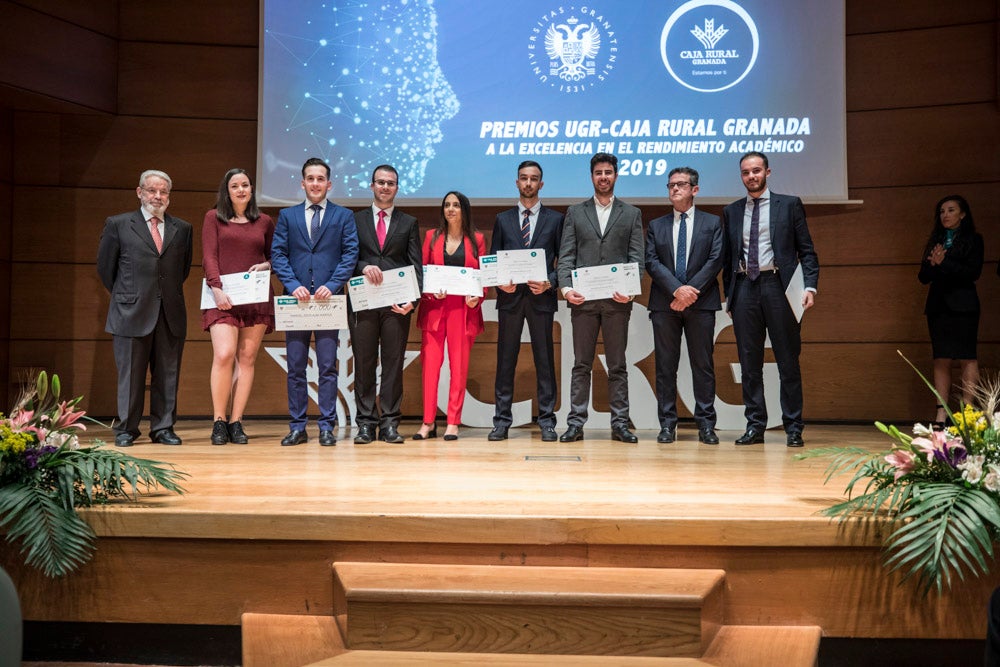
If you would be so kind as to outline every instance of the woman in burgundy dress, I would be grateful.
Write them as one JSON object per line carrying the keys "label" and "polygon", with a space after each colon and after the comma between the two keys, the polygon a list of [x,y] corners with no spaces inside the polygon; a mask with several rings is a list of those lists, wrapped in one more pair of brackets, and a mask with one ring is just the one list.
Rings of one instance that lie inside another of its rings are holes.
{"label": "woman in burgundy dress", "polygon": [[[236,273],[270,270],[271,244],[275,226],[273,220],[258,209],[249,173],[236,167],[228,171],[221,182],[215,208],[206,213],[203,228],[203,267],[206,281],[214,296],[217,307],[201,311],[203,328],[210,332],[213,348],[213,361],[210,380],[214,417],[211,444],[221,445],[227,442],[246,444],[248,440],[241,423],[253,383],[255,361],[263,336],[274,329],[273,301],[270,294],[267,302],[233,305],[222,288],[221,275]],[[226,414],[231,402],[228,420]]]}

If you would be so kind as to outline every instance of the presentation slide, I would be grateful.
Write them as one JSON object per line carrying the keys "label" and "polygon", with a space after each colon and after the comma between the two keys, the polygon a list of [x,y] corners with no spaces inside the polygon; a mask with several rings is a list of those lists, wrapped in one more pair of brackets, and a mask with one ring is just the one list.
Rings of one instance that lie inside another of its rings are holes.
{"label": "presentation slide", "polygon": [[393,164],[400,174],[400,198],[412,203],[438,204],[446,191],[459,189],[479,204],[509,202],[515,195],[516,165],[533,159],[544,167],[543,200],[553,204],[577,202],[592,194],[588,161],[595,152],[613,153],[620,159],[616,195],[633,202],[665,200],[668,170],[687,165],[700,171],[700,200],[729,201],[745,194],[739,178],[738,157],[750,150],[769,155],[774,189],[815,201],[834,202],[847,200],[844,0],[734,0],[549,2],[541,0],[385,0],[378,2],[295,0],[264,0],[262,10],[258,198],[266,206],[302,201],[300,167],[308,157],[321,157],[331,166],[332,199],[355,206],[371,200],[370,173],[378,164]]}

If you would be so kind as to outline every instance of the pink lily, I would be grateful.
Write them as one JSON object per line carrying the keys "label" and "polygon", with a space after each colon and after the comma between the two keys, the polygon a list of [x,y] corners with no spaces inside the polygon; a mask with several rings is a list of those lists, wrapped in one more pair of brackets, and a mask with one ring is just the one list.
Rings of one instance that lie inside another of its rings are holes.
{"label": "pink lily", "polygon": [[916,462],[916,454],[908,450],[897,449],[884,457],[885,461],[895,468],[894,481],[897,481],[914,469]]}
{"label": "pink lily", "polygon": [[55,422],[53,425],[53,430],[60,430],[70,428],[77,428],[81,430],[86,430],[85,424],[77,423],[79,419],[83,417],[86,413],[82,410],[78,411],[67,410],[67,402],[63,401],[59,406]]}

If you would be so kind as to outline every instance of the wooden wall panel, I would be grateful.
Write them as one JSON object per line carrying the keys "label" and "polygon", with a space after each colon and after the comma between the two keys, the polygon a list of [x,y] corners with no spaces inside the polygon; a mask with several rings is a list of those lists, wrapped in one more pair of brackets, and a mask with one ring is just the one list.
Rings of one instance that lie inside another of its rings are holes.
{"label": "wooden wall panel", "polygon": [[258,53],[257,48],[195,45],[153,44],[138,42],[122,42],[119,51],[118,113],[122,115],[233,119],[257,121],[257,79]]}
{"label": "wooden wall panel", "polygon": [[849,188],[876,187],[1000,182],[1000,151],[995,150],[1000,143],[1000,111],[993,102],[942,107],[849,113],[847,118]]}
{"label": "wooden wall panel", "polygon": [[207,2],[200,0],[173,0],[168,7],[150,3],[125,1],[120,2],[120,28],[123,41],[160,42],[249,46],[256,47],[258,38],[259,13],[258,2],[250,0],[214,0]]}
{"label": "wooden wall panel", "polygon": [[[995,90],[993,43],[996,39],[995,26],[989,23],[971,24],[902,32],[867,34],[848,37],[846,50],[847,79],[857,83],[848,87],[847,109],[851,111],[984,102],[994,100]],[[949,44],[956,48],[927,48],[931,44]],[[907,76],[914,71],[920,72],[920,77]]]}
{"label": "wooden wall panel", "polygon": [[979,229],[984,235],[987,262],[1000,258],[1000,234],[996,231],[1000,218],[1000,199],[995,195],[1000,189],[1000,182],[986,182],[942,185],[851,189],[849,197],[862,200],[864,204],[845,206],[806,205],[810,233],[819,253],[822,273],[827,266],[850,265],[861,269],[866,266],[884,264],[911,264],[914,276],[933,225],[934,208],[940,197],[959,194],[968,200]]}
{"label": "wooden wall panel", "polygon": [[[864,0],[846,0],[846,31],[847,35],[916,29],[976,22],[985,22],[997,19],[997,8],[995,0],[965,0],[944,5],[936,0],[882,0],[875,2]],[[915,73],[911,71],[903,73],[909,77]]]}
{"label": "wooden wall panel", "polygon": [[74,2],[65,2],[65,0],[17,0],[17,4],[30,8],[38,12],[116,39],[118,35],[119,0],[74,0]]}
{"label": "wooden wall panel", "polygon": [[161,169],[170,174],[177,190],[199,190],[214,193],[223,174],[234,165],[241,165],[253,174],[256,158],[256,122],[236,120],[202,120],[134,117],[130,116],[104,117],[79,115],[17,114],[15,118],[15,134],[14,167],[18,175],[18,184],[29,185],[111,188],[132,187],[143,170],[151,168]]}
{"label": "wooden wall panel", "polygon": [[3,17],[0,45],[0,82],[22,89],[104,112],[114,112],[116,105],[116,73],[117,43],[115,39],[6,0],[0,0],[0,13]]}

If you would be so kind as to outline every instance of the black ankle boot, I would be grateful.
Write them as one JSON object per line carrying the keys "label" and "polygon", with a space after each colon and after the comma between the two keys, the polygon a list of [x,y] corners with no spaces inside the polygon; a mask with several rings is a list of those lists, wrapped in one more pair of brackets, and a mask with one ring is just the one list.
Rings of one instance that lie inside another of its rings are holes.
{"label": "black ankle boot", "polygon": [[214,421],[211,437],[211,443],[214,445],[225,445],[229,440],[227,425],[225,421],[221,419]]}

